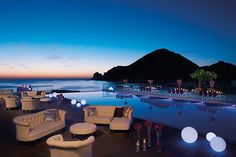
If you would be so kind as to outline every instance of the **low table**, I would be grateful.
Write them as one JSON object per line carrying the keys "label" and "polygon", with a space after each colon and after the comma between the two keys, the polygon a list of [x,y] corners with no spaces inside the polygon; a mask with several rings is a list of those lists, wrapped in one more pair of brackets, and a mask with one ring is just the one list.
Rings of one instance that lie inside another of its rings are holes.
{"label": "low table", "polygon": [[93,134],[95,133],[97,128],[95,124],[91,123],[77,123],[75,124],[71,126],[70,126],[69,130],[73,139],[74,135],[88,135]]}

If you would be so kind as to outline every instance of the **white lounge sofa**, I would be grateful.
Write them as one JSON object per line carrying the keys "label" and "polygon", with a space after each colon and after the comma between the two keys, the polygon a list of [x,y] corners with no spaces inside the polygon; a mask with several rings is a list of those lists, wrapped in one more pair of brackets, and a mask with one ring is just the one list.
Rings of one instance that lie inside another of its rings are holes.
{"label": "white lounge sofa", "polygon": [[50,153],[51,157],[92,157],[92,146],[95,140],[96,139],[92,136],[91,135],[88,139],[81,141],[64,141],[63,136],[59,134],[58,134],[47,139],[46,143],[47,143],[50,149]]}
{"label": "white lounge sofa", "polygon": [[[16,139],[19,141],[25,141],[25,142],[29,141],[33,141],[50,134],[56,131],[60,130],[64,128],[66,124],[65,123],[65,119],[66,111],[58,109],[49,109],[43,111],[31,114],[15,117],[13,120],[16,126]],[[56,110],[57,116],[55,120],[56,121],[46,121],[46,114],[54,110],[55,111]]]}
{"label": "white lounge sofa", "polygon": [[[123,114],[122,117],[114,117],[114,113],[116,108],[120,108],[124,106],[87,106],[83,108],[84,114],[84,121],[86,122],[98,124],[109,124],[111,131],[114,130],[128,130],[130,129],[130,125],[132,122],[132,118],[133,108],[126,106],[123,107],[129,109],[124,111],[126,112],[121,114]],[[96,110],[97,113],[95,114],[90,114],[91,110]]]}

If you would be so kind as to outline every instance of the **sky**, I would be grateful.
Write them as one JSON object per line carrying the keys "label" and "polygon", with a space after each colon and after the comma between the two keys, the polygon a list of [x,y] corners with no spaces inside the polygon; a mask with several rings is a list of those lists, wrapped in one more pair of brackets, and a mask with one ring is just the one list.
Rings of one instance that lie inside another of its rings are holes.
{"label": "sky", "polygon": [[166,48],[180,54],[194,62],[200,66],[212,64],[220,60],[236,64],[236,0],[123,0],[20,0],[0,0],[0,78],[15,77],[77,77],[90,78],[96,71],[103,73],[115,66],[122,65],[128,65],[150,52],[160,48]]}

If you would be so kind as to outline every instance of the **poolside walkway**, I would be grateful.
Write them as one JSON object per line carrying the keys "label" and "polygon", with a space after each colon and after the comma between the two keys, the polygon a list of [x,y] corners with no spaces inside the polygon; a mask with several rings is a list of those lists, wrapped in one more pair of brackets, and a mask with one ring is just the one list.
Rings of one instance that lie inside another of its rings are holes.
{"label": "poolside walkway", "polygon": [[[232,145],[228,144],[226,151],[222,153],[216,153],[211,149],[209,144],[204,137],[200,137],[196,143],[192,144],[187,144],[183,142],[180,136],[180,130],[175,129],[167,127],[164,128],[162,136],[162,152],[157,154],[155,147],[150,149],[145,152],[135,152],[136,135],[133,130],[129,135],[122,133],[115,133],[111,136],[109,128],[107,125],[98,125],[97,136],[95,142],[93,146],[93,153],[94,157],[161,157],[201,157],[232,157],[236,156],[236,145]],[[15,116],[26,114],[19,110],[12,110],[6,111],[2,104],[0,106],[0,128],[1,132],[0,137],[0,156],[5,157],[50,157],[48,146],[46,144],[46,138],[39,142],[35,144],[31,147],[26,145],[18,144],[15,138],[15,126],[12,120]],[[47,104],[43,104],[42,107],[46,109],[49,108],[58,108],[63,109],[67,111],[66,120],[66,131],[62,134],[67,139],[71,139],[68,129],[72,124],[83,121],[83,114],[82,107],[78,108],[71,105],[69,100],[65,100],[59,104],[55,103]]]}

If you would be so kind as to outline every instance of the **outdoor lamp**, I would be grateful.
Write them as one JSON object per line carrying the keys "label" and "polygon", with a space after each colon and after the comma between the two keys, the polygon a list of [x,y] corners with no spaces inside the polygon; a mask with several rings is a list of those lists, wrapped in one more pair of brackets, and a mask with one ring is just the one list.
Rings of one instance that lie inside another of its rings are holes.
{"label": "outdoor lamp", "polygon": [[71,102],[72,105],[74,105],[78,102],[74,99],[72,99]]}
{"label": "outdoor lamp", "polygon": [[206,136],[206,139],[210,142],[215,136],[216,138],[216,134],[212,132],[208,132]]}
{"label": "outdoor lamp", "polygon": [[81,105],[85,105],[87,103],[86,100],[82,99],[84,100],[81,100],[80,104],[81,102]]}
{"label": "outdoor lamp", "polygon": [[55,91],[53,94],[53,97],[57,97],[57,93]]}
{"label": "outdoor lamp", "polygon": [[224,139],[220,137],[215,137],[210,141],[210,145],[213,150],[217,152],[221,152],[225,150],[226,148],[226,143]]}
{"label": "outdoor lamp", "polygon": [[79,102],[75,105],[78,107],[82,106],[81,105]]}
{"label": "outdoor lamp", "polygon": [[109,91],[113,91],[114,90],[113,87],[109,87],[108,89]]}
{"label": "outdoor lamp", "polygon": [[185,127],[181,132],[181,136],[184,141],[188,143],[193,143],[197,140],[198,136],[198,134],[196,130],[192,127]]}

